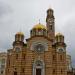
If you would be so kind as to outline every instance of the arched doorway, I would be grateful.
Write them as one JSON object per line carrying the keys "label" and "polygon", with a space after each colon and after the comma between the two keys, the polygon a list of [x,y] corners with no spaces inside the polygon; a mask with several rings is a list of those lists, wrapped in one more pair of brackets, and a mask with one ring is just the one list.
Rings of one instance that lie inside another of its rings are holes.
{"label": "arched doorway", "polygon": [[38,60],[34,62],[33,67],[33,75],[45,75],[44,64],[45,63],[39,60]]}
{"label": "arched doorway", "polygon": [[17,73],[18,72],[14,71],[14,75],[17,75]]}
{"label": "arched doorway", "polygon": [[36,75],[41,75],[41,68],[36,68]]}

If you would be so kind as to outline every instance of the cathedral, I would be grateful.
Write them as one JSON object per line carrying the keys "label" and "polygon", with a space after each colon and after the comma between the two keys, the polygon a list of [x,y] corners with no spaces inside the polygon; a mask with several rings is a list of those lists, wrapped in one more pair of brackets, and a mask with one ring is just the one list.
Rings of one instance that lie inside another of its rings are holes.
{"label": "cathedral", "polygon": [[33,26],[33,27],[30,31],[30,37],[26,39],[26,42],[24,42],[24,34],[21,32],[16,33],[15,36],[15,40],[13,42],[13,48],[8,50],[7,53],[6,71],[6,75],[67,75],[67,69],[66,54],[66,43],[64,41],[64,35],[60,34],[62,33],[57,33],[55,36],[55,21],[54,12],[52,8],[49,8],[47,11],[46,21],[46,25],[44,25],[40,23],[37,24]]}

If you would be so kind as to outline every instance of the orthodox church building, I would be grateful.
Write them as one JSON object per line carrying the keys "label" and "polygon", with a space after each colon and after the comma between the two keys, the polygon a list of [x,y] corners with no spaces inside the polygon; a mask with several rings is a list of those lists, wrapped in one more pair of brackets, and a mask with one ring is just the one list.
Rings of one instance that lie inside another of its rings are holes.
{"label": "orthodox church building", "polygon": [[30,31],[30,36],[27,40],[26,38],[26,43],[24,43],[24,34],[21,32],[16,33],[15,35],[15,39],[13,43],[13,48],[8,50],[7,52],[7,56],[6,71],[6,75],[67,75],[67,68],[66,53],[66,43],[64,41],[64,35],[63,35],[60,33],[59,33],[55,35],[55,20],[54,13],[53,9],[49,8],[47,11],[46,21],[46,25],[41,24],[41,23],[34,25],[34,26]]}

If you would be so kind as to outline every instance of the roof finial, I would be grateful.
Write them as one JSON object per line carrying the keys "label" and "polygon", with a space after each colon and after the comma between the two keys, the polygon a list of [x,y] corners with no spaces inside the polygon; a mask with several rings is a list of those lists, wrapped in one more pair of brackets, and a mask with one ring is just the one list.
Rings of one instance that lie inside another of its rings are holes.
{"label": "roof finial", "polygon": [[19,33],[20,32],[22,32],[21,27],[20,25]]}
{"label": "roof finial", "polygon": [[51,9],[51,5],[49,5],[49,9]]}
{"label": "roof finial", "polygon": [[39,20],[39,25],[40,23],[40,18]]}

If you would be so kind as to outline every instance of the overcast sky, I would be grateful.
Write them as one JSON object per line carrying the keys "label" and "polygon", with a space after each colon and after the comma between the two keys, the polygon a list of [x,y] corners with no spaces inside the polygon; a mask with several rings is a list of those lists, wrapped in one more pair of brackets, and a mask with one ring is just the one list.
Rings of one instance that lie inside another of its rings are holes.
{"label": "overcast sky", "polygon": [[29,37],[29,31],[35,24],[39,23],[39,18],[40,20],[40,22],[45,25],[46,23],[45,24],[46,13],[47,9],[51,7],[54,11],[55,19],[55,23],[56,29],[55,27],[56,32],[61,32],[63,33],[65,37],[65,41],[67,44],[67,53],[68,53],[72,56],[73,66],[75,62],[75,43],[74,45],[75,41],[75,0],[0,0],[0,51],[6,51],[8,49],[12,47],[12,43],[14,40],[14,36],[16,33],[17,32],[21,30],[25,35],[25,39]]}

